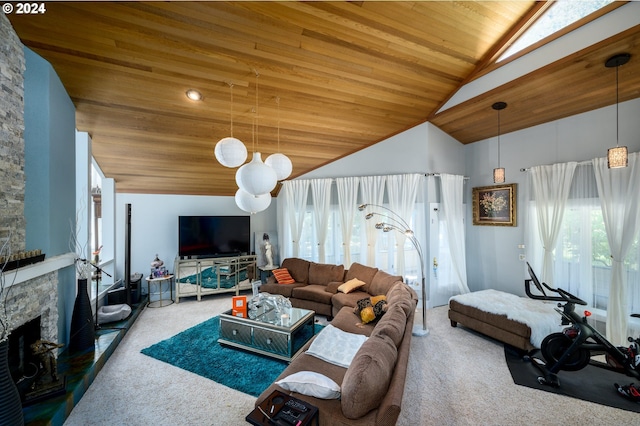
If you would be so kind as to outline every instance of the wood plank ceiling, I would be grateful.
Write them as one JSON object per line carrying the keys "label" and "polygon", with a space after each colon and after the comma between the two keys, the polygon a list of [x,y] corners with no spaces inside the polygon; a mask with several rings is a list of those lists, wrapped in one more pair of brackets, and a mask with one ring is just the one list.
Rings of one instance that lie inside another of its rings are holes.
{"label": "wood plank ceiling", "polygon": [[[464,144],[496,136],[495,113],[489,106],[498,100],[510,103],[502,117],[502,134],[615,103],[615,92],[611,72],[602,65],[611,54],[626,50],[635,57],[620,70],[620,100],[640,97],[639,29],[635,28],[440,113],[435,113],[465,82],[480,74],[503,45],[541,6],[532,1],[490,2],[214,2],[47,2],[46,13],[38,15],[7,15],[24,44],[51,63],[76,107],[77,128],[92,135],[94,157],[107,177],[116,179],[118,192],[211,195],[235,195],[235,170],[219,165],[212,154],[216,141],[230,135],[232,119],[234,136],[244,141],[249,151],[261,151],[263,157],[280,150],[293,160],[293,178],[429,120]],[[189,101],[184,92],[193,87],[205,96],[202,102]]]}

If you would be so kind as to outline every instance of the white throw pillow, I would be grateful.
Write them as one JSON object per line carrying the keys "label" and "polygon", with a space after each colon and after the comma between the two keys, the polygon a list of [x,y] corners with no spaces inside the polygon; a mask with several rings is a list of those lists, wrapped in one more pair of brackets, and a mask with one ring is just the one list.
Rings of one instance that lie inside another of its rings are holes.
{"label": "white throw pillow", "polygon": [[311,344],[306,353],[330,363],[344,368],[348,368],[356,354],[362,345],[367,339],[367,336],[346,332],[330,324],[319,333]]}
{"label": "white throw pillow", "polygon": [[340,388],[336,382],[321,374],[310,371],[301,371],[274,382],[286,390],[322,399],[340,399]]}

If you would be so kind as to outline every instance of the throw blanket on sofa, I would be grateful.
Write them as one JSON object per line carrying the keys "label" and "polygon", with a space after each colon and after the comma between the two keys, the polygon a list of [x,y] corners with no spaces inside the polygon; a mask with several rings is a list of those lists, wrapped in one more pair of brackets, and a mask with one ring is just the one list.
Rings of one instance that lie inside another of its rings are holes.
{"label": "throw blanket on sofa", "polygon": [[557,302],[548,302],[517,296],[513,294],[495,290],[490,289],[454,296],[450,298],[462,304],[476,308],[482,311],[505,316],[509,319],[526,324],[531,330],[530,343],[539,349],[543,339],[549,334],[560,331],[565,327],[561,325],[561,315],[553,309],[557,306]]}
{"label": "throw blanket on sofa", "polygon": [[362,345],[367,340],[367,336],[346,332],[329,324],[318,334],[306,352],[308,354],[316,357],[332,364],[347,368]]}

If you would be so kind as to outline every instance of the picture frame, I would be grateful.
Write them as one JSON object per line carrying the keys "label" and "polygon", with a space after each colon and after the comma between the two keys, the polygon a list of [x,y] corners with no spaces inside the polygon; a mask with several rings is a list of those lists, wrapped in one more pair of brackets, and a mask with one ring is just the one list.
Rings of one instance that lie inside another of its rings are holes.
{"label": "picture frame", "polygon": [[517,184],[504,184],[482,187],[474,187],[472,193],[473,225],[504,226],[517,226],[517,211],[516,207],[517,199]]}

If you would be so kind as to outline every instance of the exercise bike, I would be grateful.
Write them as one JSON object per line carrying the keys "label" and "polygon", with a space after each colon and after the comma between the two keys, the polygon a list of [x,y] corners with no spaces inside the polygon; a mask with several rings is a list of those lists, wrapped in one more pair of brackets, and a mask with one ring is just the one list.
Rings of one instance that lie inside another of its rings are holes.
{"label": "exercise bike", "polygon": [[[553,289],[546,284],[540,282],[527,261],[528,268],[531,279],[525,281],[525,290],[528,297],[539,300],[559,302],[555,310],[562,315],[562,325],[569,326],[561,332],[552,333],[543,339],[540,350],[544,361],[536,357],[531,357],[532,363],[544,374],[538,377],[538,383],[558,388],[560,384],[557,374],[560,370],[571,371],[577,371],[586,367],[591,361],[591,356],[604,354],[607,362],[599,365],[640,380],[640,336],[636,340],[629,336],[628,341],[632,343],[628,348],[614,345],[586,321],[591,312],[585,311],[583,317],[575,312],[575,305],[588,305],[585,301],[560,288]],[[539,294],[532,294],[530,287],[531,280],[534,284]],[[616,384],[618,391],[623,394],[622,387]],[[548,295],[545,290],[549,292],[556,295]]]}

